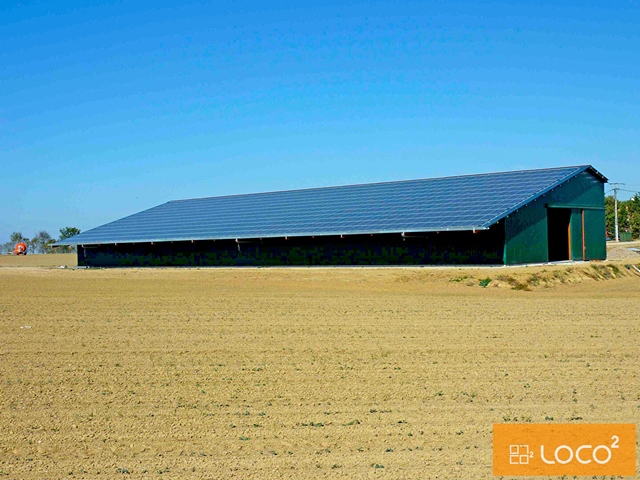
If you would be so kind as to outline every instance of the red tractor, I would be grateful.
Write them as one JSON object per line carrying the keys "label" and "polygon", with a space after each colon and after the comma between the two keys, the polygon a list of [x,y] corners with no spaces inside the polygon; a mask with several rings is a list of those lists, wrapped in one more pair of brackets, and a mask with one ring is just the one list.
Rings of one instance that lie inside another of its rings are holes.
{"label": "red tractor", "polygon": [[24,242],[20,242],[15,245],[15,247],[13,253],[15,255],[27,255],[27,246]]}

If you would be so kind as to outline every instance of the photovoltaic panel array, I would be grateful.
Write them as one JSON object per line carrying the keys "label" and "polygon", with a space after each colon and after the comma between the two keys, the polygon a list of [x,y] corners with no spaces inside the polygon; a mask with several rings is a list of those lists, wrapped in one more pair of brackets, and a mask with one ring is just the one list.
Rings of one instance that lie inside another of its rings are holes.
{"label": "photovoltaic panel array", "polygon": [[513,211],[558,185],[588,169],[599,175],[591,166],[568,167],[355,185],[204,198],[172,201],[93,229],[56,244],[63,245],[195,240],[340,235],[485,229]]}

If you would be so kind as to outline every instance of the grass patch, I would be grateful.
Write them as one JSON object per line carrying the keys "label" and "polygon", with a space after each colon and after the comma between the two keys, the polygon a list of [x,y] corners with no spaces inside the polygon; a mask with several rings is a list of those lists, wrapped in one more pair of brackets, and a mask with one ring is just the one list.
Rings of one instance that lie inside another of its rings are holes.
{"label": "grass patch", "polygon": [[521,282],[515,278],[511,276],[501,275],[497,277],[496,276],[496,280],[505,282],[509,284],[513,290],[527,291],[531,290],[528,284]]}
{"label": "grass patch", "polygon": [[459,283],[465,280],[471,278],[467,275],[460,275],[462,276],[457,276],[452,278],[449,280],[450,282]]}

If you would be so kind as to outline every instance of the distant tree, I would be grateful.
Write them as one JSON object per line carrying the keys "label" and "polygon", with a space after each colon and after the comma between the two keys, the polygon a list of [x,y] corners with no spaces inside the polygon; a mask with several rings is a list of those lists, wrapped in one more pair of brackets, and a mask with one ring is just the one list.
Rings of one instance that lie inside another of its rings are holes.
{"label": "distant tree", "polygon": [[[620,232],[631,232],[634,238],[640,238],[640,194],[637,194],[629,200],[618,200],[618,223]],[[615,239],[615,225],[614,198],[608,195],[605,199],[605,214],[606,230],[611,239]]]}
{"label": "distant tree", "polygon": [[[73,227],[65,227],[60,229],[60,236],[59,241],[65,240],[81,233],[80,229]],[[74,253],[76,250],[76,248],[72,246],[65,246],[60,248],[61,253]]]}
{"label": "distant tree", "polygon": [[54,241],[54,240],[49,233],[43,230],[39,232],[32,238],[30,243],[32,247],[32,251],[35,253],[51,253],[53,249],[52,249],[51,245]]}
{"label": "distant tree", "polygon": [[618,218],[619,226],[619,230],[625,232],[631,231],[631,219],[629,207],[630,202],[627,201],[618,202],[619,208]]}
{"label": "distant tree", "polygon": [[4,253],[11,253],[13,250],[15,246],[15,244],[10,241],[0,245],[0,251],[2,251]]}
{"label": "distant tree", "polygon": [[12,252],[16,244],[21,242],[26,244],[27,246],[27,251],[31,250],[32,252],[30,240],[26,237],[20,232],[13,232],[10,236],[10,242],[9,240],[10,250],[8,251]]}
{"label": "distant tree", "polygon": [[614,201],[614,196],[605,196],[605,211],[606,231],[609,238],[614,239],[615,237],[615,224]]}
{"label": "distant tree", "polygon": [[10,243],[11,241],[14,245],[17,243],[23,242],[26,243],[30,240],[26,237],[20,232],[13,232],[10,236]]}
{"label": "distant tree", "polygon": [[60,236],[59,240],[64,240],[72,237],[81,233],[81,230],[75,227],[65,227],[60,229]]}
{"label": "distant tree", "polygon": [[640,193],[637,193],[632,199],[628,201],[630,224],[630,230],[632,233],[633,238],[637,239],[640,238]]}

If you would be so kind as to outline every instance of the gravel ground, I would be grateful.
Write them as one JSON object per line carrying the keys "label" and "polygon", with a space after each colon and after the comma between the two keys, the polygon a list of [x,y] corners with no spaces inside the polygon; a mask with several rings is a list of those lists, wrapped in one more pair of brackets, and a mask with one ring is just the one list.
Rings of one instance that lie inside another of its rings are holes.
{"label": "gravel ground", "polygon": [[607,242],[607,259],[612,261],[629,260],[640,260],[640,253],[629,250],[632,248],[640,249],[640,241],[635,241],[633,242]]}

